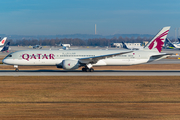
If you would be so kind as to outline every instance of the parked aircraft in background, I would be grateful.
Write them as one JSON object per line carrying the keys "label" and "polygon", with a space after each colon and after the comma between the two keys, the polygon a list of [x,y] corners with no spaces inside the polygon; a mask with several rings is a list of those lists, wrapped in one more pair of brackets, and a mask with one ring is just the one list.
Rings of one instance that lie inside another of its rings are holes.
{"label": "parked aircraft in background", "polygon": [[70,44],[61,44],[63,50],[68,50],[70,48]]}
{"label": "parked aircraft in background", "polygon": [[127,47],[126,43],[122,42],[123,46],[124,49],[135,50],[142,50],[143,48],[143,46],[136,46],[132,47],[134,46],[128,47]]}
{"label": "parked aircraft in background", "polygon": [[36,45],[32,47],[34,48],[32,49],[42,49],[42,46],[38,45]]}
{"label": "parked aircraft in background", "polygon": [[54,44],[57,46],[62,46],[62,49],[59,50],[68,50],[69,49],[71,45],[69,44],[61,44],[61,41],[60,44]]}
{"label": "parked aircraft in background", "polygon": [[[168,48],[171,48],[171,49],[180,49],[180,42],[172,42],[168,38],[166,38],[166,42],[165,43],[166,46],[168,44],[169,47]],[[166,48],[167,48],[167,47]]]}
{"label": "parked aircraft in background", "polygon": [[61,44],[61,46],[68,47],[72,46],[69,44]]}
{"label": "parked aircraft in background", "polygon": [[19,71],[18,66],[22,65],[25,66],[34,66],[38,65],[47,66],[55,66],[58,68],[62,68],[68,70],[74,69],[78,69],[78,68],[83,66],[82,71],[90,72],[94,71],[93,66],[116,66],[129,65],[133,65],[151,62],[165,58],[173,54],[161,53],[161,52],[163,45],[169,31],[170,27],[164,27],[144,48],[143,50],[138,50],[134,51],[130,50],[88,50],[90,49],[84,50],[67,50],[63,51],[55,50],[28,50],[18,51],[11,53],[4,58],[2,62],[5,64],[12,65],[16,68],[16,71]]}
{"label": "parked aircraft in background", "polygon": [[7,44],[2,47],[0,47],[0,51],[2,52],[6,52],[4,51],[9,52],[9,48],[10,42],[7,43]]}

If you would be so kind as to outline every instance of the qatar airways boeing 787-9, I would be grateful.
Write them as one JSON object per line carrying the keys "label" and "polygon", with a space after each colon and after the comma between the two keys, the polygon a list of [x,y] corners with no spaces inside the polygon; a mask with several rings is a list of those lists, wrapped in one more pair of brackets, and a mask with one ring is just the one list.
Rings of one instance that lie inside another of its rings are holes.
{"label": "qatar airways boeing 787-9", "polygon": [[118,50],[120,49],[112,50],[88,50],[90,49],[84,50],[26,50],[18,51],[11,53],[4,58],[3,61],[4,64],[13,65],[17,69],[14,71],[19,71],[18,66],[57,66],[57,68],[62,68],[68,70],[74,69],[78,69],[78,68],[83,66],[82,71],[90,72],[94,71],[93,66],[114,66],[133,65],[145,63],[146,63],[162,59],[172,54],[162,53],[161,52],[162,48],[165,40],[169,31],[170,27],[164,27],[143,49],[144,50]]}

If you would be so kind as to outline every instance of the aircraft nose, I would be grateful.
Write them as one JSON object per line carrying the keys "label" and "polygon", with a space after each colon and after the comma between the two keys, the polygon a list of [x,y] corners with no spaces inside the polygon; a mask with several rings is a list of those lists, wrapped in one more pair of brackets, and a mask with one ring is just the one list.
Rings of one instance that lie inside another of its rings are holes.
{"label": "aircraft nose", "polygon": [[2,63],[7,64],[8,64],[7,59],[3,59],[2,62]]}
{"label": "aircraft nose", "polygon": [[4,60],[3,58],[2,63],[5,63],[5,59]]}

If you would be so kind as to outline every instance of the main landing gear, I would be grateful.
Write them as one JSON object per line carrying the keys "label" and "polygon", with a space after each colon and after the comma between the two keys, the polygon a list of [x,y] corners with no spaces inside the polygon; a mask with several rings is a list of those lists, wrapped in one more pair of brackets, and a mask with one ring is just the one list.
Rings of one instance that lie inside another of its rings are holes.
{"label": "main landing gear", "polygon": [[15,71],[18,72],[18,70],[19,72],[18,65],[14,65]]}
{"label": "main landing gear", "polygon": [[87,66],[86,64],[84,68],[82,68],[83,73],[84,72],[94,72],[94,69],[92,68],[92,64],[87,64]]}
{"label": "main landing gear", "polygon": [[85,72],[94,72],[94,69],[92,68],[82,68],[82,71]]}

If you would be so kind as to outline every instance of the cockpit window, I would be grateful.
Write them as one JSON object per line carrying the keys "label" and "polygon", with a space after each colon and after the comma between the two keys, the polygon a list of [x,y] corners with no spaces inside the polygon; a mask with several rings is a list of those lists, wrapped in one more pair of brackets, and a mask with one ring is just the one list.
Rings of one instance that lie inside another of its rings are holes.
{"label": "cockpit window", "polygon": [[12,55],[8,55],[7,57],[12,57]]}

